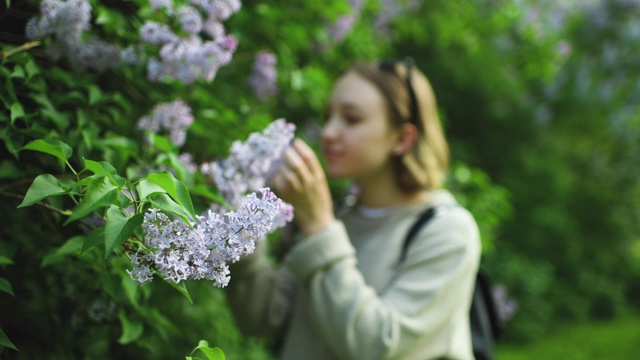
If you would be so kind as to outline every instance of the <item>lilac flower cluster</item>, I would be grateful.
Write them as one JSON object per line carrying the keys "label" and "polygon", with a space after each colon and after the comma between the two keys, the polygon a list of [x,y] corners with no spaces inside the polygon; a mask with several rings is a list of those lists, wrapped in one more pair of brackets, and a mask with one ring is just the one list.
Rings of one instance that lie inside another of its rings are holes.
{"label": "lilac flower cluster", "polygon": [[374,20],[374,28],[377,34],[385,38],[390,38],[393,34],[391,30],[391,24],[398,16],[416,11],[421,5],[422,0],[410,0],[402,2],[395,0],[382,0],[380,4],[381,8]]}
{"label": "lilac flower cluster", "polygon": [[54,60],[65,58],[69,60],[73,66],[81,70],[90,69],[101,72],[117,65],[113,60],[118,58],[118,47],[96,39],[83,40],[83,33],[90,29],[91,6],[87,0],[45,0],[40,3],[41,16],[32,18],[26,23],[25,31],[27,38],[34,40],[50,37],[52,41],[47,49],[48,56]]}
{"label": "lilac flower cluster", "polygon": [[[186,84],[190,84],[199,79],[210,81],[215,77],[219,68],[229,63],[237,46],[237,40],[231,35],[226,34],[222,22],[240,9],[241,5],[240,0],[189,0],[190,5],[184,5],[174,9],[169,1],[153,0],[150,6],[155,10],[163,10],[171,18],[175,18],[180,25],[178,29],[172,29],[170,26],[147,20],[140,29],[140,43],[158,46],[157,56],[152,56],[147,63],[147,76],[150,81],[160,81],[166,79],[176,79]],[[123,61],[130,63],[138,63],[140,58],[135,49],[131,48],[121,54]],[[138,51],[142,51],[143,47],[138,47]]]}
{"label": "lilac flower cluster", "polygon": [[333,42],[338,43],[342,41],[347,35],[351,30],[355,24],[360,14],[365,1],[363,0],[349,0],[350,12],[346,14],[339,17],[336,22],[328,26],[327,30]]}
{"label": "lilac flower cluster", "polygon": [[161,103],[156,105],[151,114],[152,115],[141,117],[138,123],[138,128],[158,133],[165,129],[169,134],[169,139],[178,146],[184,145],[186,138],[186,133],[188,128],[195,121],[191,109],[186,103],[181,100],[177,100],[169,103]]}
{"label": "lilac flower cluster", "polygon": [[232,145],[229,157],[225,159],[201,165],[201,172],[214,180],[219,190],[231,206],[235,207],[247,191],[254,191],[264,186],[269,178],[281,157],[284,150],[288,147],[294,136],[295,125],[288,123],[283,119],[278,119],[270,124],[262,133],[251,133],[246,142],[235,141]]}
{"label": "lilac flower cluster", "polygon": [[276,56],[272,53],[268,51],[259,51],[256,55],[252,73],[248,81],[249,85],[255,92],[259,99],[263,101],[277,93],[277,88],[276,84],[277,76],[277,71],[275,66],[277,62]]}
{"label": "lilac flower cluster", "polygon": [[499,284],[494,286],[492,290],[492,297],[496,305],[498,317],[502,323],[505,323],[512,318],[515,314],[519,306],[517,300],[510,298],[504,285]]}
{"label": "lilac flower cluster", "polygon": [[[226,286],[230,278],[228,263],[238,261],[241,257],[252,253],[255,248],[255,241],[261,239],[273,228],[274,224],[283,213],[282,209],[285,204],[267,188],[261,188],[258,193],[249,194],[236,210],[227,212],[222,215],[209,211],[206,216],[198,217],[198,222],[191,227],[179,220],[172,220],[156,209],[150,209],[145,215],[143,227],[145,233],[144,246],[132,255],[133,270],[126,270],[132,279],[140,285],[152,280],[155,272],[167,281],[178,283],[190,279],[205,279],[213,281],[214,285],[220,287]],[[292,220],[292,212],[290,212],[284,221]]]}

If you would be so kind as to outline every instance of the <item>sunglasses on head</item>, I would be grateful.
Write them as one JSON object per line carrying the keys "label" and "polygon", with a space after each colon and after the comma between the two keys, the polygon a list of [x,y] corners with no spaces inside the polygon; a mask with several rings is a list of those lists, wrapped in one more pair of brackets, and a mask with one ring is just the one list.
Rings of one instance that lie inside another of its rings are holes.
{"label": "sunglasses on head", "polygon": [[[420,117],[417,100],[412,84],[412,69],[415,65],[414,61],[410,56],[401,60],[382,60],[378,65],[381,70],[391,72],[402,81],[406,83],[407,88],[410,99],[410,122],[416,126],[422,132],[422,123],[419,119]],[[406,78],[404,79],[396,72],[396,64],[403,64],[406,68]]]}

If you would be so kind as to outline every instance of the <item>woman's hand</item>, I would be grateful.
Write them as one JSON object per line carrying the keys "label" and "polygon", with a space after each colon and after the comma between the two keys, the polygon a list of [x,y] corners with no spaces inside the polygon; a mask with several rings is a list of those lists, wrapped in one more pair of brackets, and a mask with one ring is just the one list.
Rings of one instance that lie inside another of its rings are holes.
{"label": "woman's hand", "polygon": [[331,197],[326,177],[317,157],[311,148],[302,140],[296,139],[290,147],[285,150],[283,157],[283,163],[277,174],[274,176],[273,183],[274,190],[279,197],[293,205],[295,219],[305,237],[315,234],[334,221],[333,208]]}

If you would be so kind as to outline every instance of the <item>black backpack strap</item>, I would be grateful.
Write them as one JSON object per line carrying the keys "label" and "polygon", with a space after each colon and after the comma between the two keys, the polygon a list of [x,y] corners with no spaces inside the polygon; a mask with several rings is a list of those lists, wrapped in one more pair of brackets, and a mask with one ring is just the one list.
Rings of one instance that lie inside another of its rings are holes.
{"label": "black backpack strap", "polygon": [[403,245],[402,251],[400,257],[399,264],[404,262],[407,256],[409,247],[422,227],[432,219],[436,212],[435,207],[430,207],[421,213],[419,217],[409,230],[404,240]]}
{"label": "black backpack strap", "polygon": [[[494,301],[491,292],[491,282],[488,276],[481,268],[476,275],[474,292],[470,312],[470,320],[473,350],[476,360],[494,360],[493,342],[501,335],[503,324],[499,321]],[[405,261],[411,244],[422,227],[432,219],[436,211],[436,207],[430,207],[421,213],[419,217],[409,230],[404,241],[399,263],[400,264]]]}

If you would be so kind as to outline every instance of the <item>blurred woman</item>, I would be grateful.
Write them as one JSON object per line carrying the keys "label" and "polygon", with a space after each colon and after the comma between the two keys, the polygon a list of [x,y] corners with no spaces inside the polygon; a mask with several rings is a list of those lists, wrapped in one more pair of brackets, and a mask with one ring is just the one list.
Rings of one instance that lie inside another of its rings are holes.
{"label": "blurred woman", "polygon": [[[261,243],[253,254],[234,266],[228,291],[229,303],[239,326],[246,334],[282,338],[278,352],[281,359],[473,359],[470,334],[469,309],[480,256],[479,233],[474,219],[442,186],[447,174],[449,156],[447,144],[439,121],[435,97],[427,79],[409,59],[405,61],[356,64],[339,78],[330,97],[321,139],[326,165],[326,176],[319,160],[307,144],[297,139],[285,153],[283,164],[272,182],[276,193],[294,206],[299,238],[276,268],[267,256],[266,243]],[[357,202],[335,214],[326,177],[351,179],[358,188]],[[436,209],[433,219],[418,232],[403,261],[403,244],[410,226],[428,208]]]}

